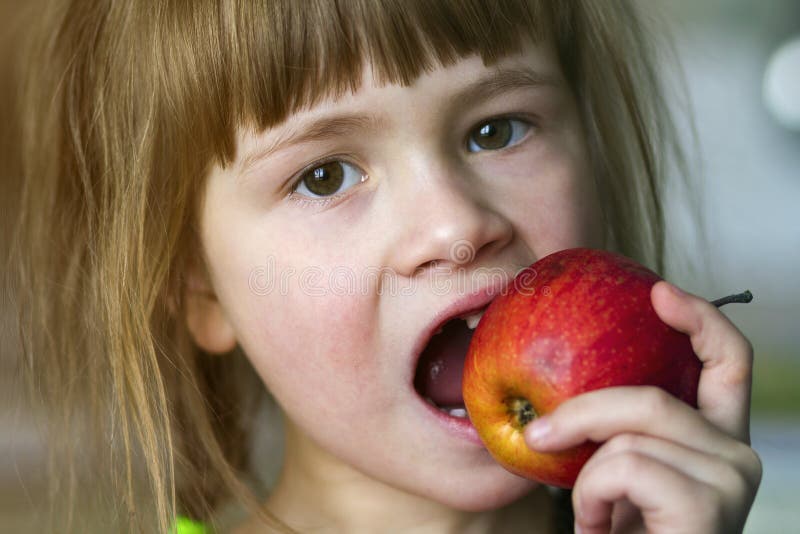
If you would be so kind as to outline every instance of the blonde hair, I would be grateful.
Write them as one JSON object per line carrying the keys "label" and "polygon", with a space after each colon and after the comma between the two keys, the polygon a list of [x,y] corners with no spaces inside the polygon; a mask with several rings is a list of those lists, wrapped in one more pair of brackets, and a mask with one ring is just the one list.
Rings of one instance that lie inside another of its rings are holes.
{"label": "blonde hair", "polygon": [[409,84],[422,73],[477,52],[488,65],[519,48],[524,39],[551,39],[579,106],[603,203],[610,246],[659,270],[663,269],[664,225],[660,196],[668,150],[677,146],[648,40],[632,2],[569,1],[385,0],[118,2],[53,0],[36,11],[29,42],[19,56],[24,67],[19,122],[24,180],[15,243],[16,273],[26,362],[35,392],[55,416],[54,434],[67,444],[67,469],[57,469],[53,490],[69,511],[84,479],[75,459],[89,455],[96,476],[105,474],[117,492],[106,499],[112,518],[134,530],[166,530],[178,511],[206,519],[231,494],[255,505],[241,476],[247,469],[248,423],[263,387],[241,354],[221,359],[204,354],[191,344],[182,320],[182,274],[188,262],[201,258],[195,225],[204,176],[212,163],[229,164],[236,155],[235,133],[240,127],[262,130],[285,120],[293,111],[358,87],[365,59],[372,63],[380,82]]}

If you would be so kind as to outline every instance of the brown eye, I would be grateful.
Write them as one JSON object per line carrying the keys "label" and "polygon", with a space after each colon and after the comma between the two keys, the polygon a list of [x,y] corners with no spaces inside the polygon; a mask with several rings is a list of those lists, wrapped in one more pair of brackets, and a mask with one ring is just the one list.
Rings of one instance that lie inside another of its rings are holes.
{"label": "brown eye", "polygon": [[358,168],[348,163],[336,160],[324,163],[313,168],[304,173],[295,187],[294,192],[310,197],[315,198],[330,196],[342,191],[364,180],[366,176]]}
{"label": "brown eye", "polygon": [[521,140],[526,134],[530,127],[527,123],[519,120],[509,119],[492,119],[477,126],[470,135],[468,141],[468,150],[471,152],[477,152],[485,150],[498,150],[515,144]]}

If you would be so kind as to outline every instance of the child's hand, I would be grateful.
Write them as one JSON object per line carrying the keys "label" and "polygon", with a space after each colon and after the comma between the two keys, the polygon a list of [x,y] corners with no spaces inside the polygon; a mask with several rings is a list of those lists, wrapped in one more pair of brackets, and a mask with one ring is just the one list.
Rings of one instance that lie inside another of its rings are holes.
{"label": "child's hand", "polygon": [[[576,531],[582,534],[608,533],[611,529],[613,512],[613,532],[627,532],[645,528],[648,532],[661,533],[673,532],[726,533],[741,531],[755,496],[762,472],[759,458],[749,445],[749,406],[753,351],[749,342],[725,316],[707,301],[672,289],[668,283],[657,283],[651,294],[654,308],[663,321],[690,336],[694,351],[703,363],[698,395],[699,411],[694,409],[656,387],[619,387],[593,391],[566,401],[548,416],[529,425],[525,435],[529,445],[540,451],[556,451],[590,440],[605,442],[581,470],[573,490]],[[541,439],[533,439],[534,430],[550,428]]]}

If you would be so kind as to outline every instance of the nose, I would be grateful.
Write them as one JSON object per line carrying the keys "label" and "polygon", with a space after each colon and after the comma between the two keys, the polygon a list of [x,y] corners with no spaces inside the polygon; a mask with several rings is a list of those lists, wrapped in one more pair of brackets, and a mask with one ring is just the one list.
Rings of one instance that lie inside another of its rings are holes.
{"label": "nose", "polygon": [[463,267],[485,257],[493,250],[497,251],[511,240],[513,233],[512,223],[495,210],[478,185],[467,180],[456,171],[442,168],[437,171],[428,168],[424,176],[418,175],[401,186],[394,189],[396,208],[393,212],[396,230],[388,260],[390,265],[397,273],[411,277],[435,266]]}

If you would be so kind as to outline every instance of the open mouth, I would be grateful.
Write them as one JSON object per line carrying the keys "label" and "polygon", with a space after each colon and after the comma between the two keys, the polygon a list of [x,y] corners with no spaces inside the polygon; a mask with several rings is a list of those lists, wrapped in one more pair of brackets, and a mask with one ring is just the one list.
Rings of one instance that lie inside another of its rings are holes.
{"label": "open mouth", "polygon": [[453,417],[463,419],[468,418],[462,395],[462,378],[465,359],[472,336],[487,306],[485,306],[480,309],[448,320],[439,327],[423,349],[418,360],[414,380],[415,390],[424,400],[442,412]]}

